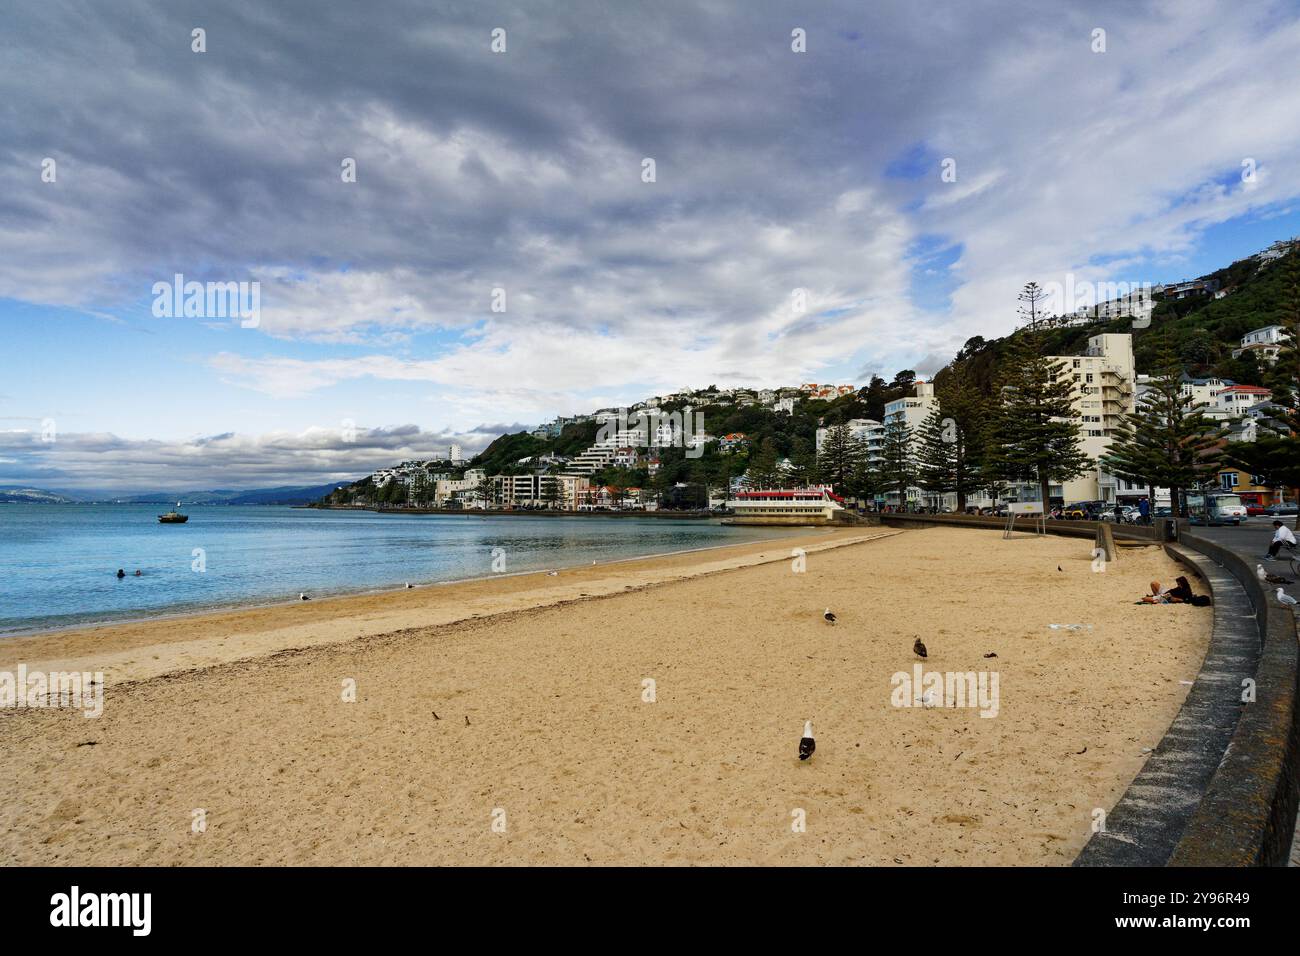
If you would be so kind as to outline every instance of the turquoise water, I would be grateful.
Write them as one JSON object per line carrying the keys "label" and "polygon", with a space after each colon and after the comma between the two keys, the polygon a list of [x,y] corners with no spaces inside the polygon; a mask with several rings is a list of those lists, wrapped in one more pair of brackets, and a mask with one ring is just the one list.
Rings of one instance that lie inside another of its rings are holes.
{"label": "turquoise water", "polygon": [[[161,525],[156,517],[166,506],[0,504],[0,635],[36,630],[294,599],[303,591],[314,597],[488,576],[497,572],[513,573],[788,536],[798,531],[723,526],[714,522],[644,518],[554,518],[403,515],[265,507],[197,506],[181,508],[191,517],[184,525]],[[129,575],[120,581],[114,574],[120,566]],[[495,569],[493,549],[502,549]]]}

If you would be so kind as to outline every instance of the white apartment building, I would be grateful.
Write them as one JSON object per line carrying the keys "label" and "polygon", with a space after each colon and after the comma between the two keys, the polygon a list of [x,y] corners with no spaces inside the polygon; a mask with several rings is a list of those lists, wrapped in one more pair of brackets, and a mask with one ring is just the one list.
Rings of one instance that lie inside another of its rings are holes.
{"label": "white apartment building", "polygon": [[[870,419],[852,419],[844,423],[849,429],[850,437],[866,443],[869,461],[879,461],[882,455],[885,428],[880,422]],[[816,429],[816,454],[821,455],[822,448],[830,429],[823,426]]]}
{"label": "white apartment building", "polygon": [[1277,360],[1278,355],[1285,344],[1284,327],[1279,325],[1271,325],[1247,333],[1241,340],[1241,347],[1232,351],[1232,357],[1236,358],[1247,352],[1253,352],[1259,362],[1271,364]]}
{"label": "white apartment building", "polygon": [[[1052,356],[1074,383],[1073,403],[1081,434],[1081,451],[1095,462],[1107,451],[1124,416],[1136,409],[1137,384],[1131,333],[1109,333],[1090,337],[1082,356]],[[1061,486],[1061,496],[1066,504],[1082,500],[1116,501],[1117,491],[1116,479],[1097,465],[1088,473]]]}
{"label": "white apartment building", "polygon": [[[884,436],[890,425],[901,420],[909,430],[910,442],[913,452],[919,439],[919,428],[929,414],[938,404],[932,382],[916,381],[913,394],[890,402],[885,405],[884,423],[881,430],[881,447],[883,451]],[[907,500],[915,502],[924,494],[919,487],[914,486],[907,488]],[[891,502],[895,504],[903,504],[906,502]]]}
{"label": "white apartment building", "polygon": [[462,479],[442,479],[435,482],[434,491],[434,506],[445,507],[454,499],[460,500],[464,507],[484,507],[486,503],[482,496],[475,494],[486,482],[486,473],[481,467],[467,470]]}
{"label": "white apartment building", "polygon": [[897,419],[901,418],[914,436],[922,423],[937,403],[932,382],[916,381],[913,395],[898,399],[886,404],[885,409],[884,424],[886,428]]}
{"label": "white apartment building", "polygon": [[[1072,403],[1081,436],[1080,450],[1094,461],[1094,466],[1079,478],[1050,486],[1051,497],[1063,499],[1064,504],[1089,500],[1115,501],[1118,490],[1117,479],[1103,470],[1097,461],[1108,450],[1123,416],[1136,410],[1137,382],[1131,333],[1108,333],[1090,337],[1084,354],[1075,356],[1047,356],[1056,365],[1058,377],[1066,376],[1073,385]],[[1011,487],[1008,495],[1020,501],[1038,500],[1040,493],[1037,483]]]}
{"label": "white apartment building", "polygon": [[494,475],[489,481],[491,504],[502,507],[558,508],[564,510],[576,510],[590,490],[588,479],[580,476],[564,475],[527,474],[514,476]]}
{"label": "white apartment building", "polygon": [[1148,324],[1155,307],[1152,288],[1138,288],[1128,294],[1090,305],[1079,306],[1075,314],[1076,321],[1070,324],[1081,324],[1094,320],[1105,321],[1131,316],[1142,324]]}

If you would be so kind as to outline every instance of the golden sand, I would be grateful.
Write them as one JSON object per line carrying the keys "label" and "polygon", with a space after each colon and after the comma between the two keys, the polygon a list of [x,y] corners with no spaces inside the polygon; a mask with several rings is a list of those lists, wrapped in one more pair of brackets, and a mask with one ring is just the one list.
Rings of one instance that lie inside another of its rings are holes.
{"label": "golden sand", "polygon": [[[0,641],[0,669],[103,670],[108,684],[103,717],[89,720],[67,710],[0,710],[0,863],[59,864],[1066,864],[1088,840],[1094,808],[1111,808],[1175,716],[1204,655],[1213,612],[1189,606],[1134,606],[1149,581],[1184,573],[1156,547],[1128,550],[1102,574],[1093,572],[1089,541],[1054,537],[1002,540],[1001,533],[949,528],[899,532],[866,528],[560,572]],[[927,671],[997,671],[998,716],[985,718],[977,708],[893,707],[891,675],[912,671],[916,636],[928,645]],[[797,760],[798,737],[810,718],[818,747],[808,763]],[[807,548],[806,572],[794,573],[790,552]],[[828,605],[840,616],[833,627],[821,619]]]}

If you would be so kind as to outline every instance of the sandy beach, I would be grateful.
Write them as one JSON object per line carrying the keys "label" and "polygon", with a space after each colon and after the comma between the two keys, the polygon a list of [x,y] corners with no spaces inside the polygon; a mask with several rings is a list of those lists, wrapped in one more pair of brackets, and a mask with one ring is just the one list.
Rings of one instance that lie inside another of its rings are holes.
{"label": "sandy beach", "polygon": [[[859,528],[586,568],[0,641],[0,668],[104,671],[106,693],[102,718],[54,709],[0,710],[0,738],[8,770],[0,784],[0,863],[113,865],[256,864],[1067,864],[1089,838],[1094,808],[1110,809],[1168,727],[1200,666],[1212,622],[1209,608],[1133,605],[1152,578],[1170,583],[1182,570],[1158,548],[1127,549],[1103,574],[1092,571],[1091,541],[1047,536],[1004,541],[998,531]],[[913,671],[917,636],[929,647],[926,671],[997,673],[996,717],[971,707],[897,707],[891,676]],[[813,720],[817,753],[804,764],[795,755],[804,720]],[[807,551],[805,572],[792,569],[794,547]],[[834,626],[821,620],[827,605],[840,617]]]}

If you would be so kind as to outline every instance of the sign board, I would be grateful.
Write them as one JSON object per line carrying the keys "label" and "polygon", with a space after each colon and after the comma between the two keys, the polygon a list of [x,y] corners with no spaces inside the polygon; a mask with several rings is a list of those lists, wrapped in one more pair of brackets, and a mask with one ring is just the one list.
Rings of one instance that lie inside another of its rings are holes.
{"label": "sign board", "polygon": [[1042,502],[1035,501],[1031,502],[1025,502],[1009,503],[1008,510],[1010,515],[1041,515],[1043,512]]}

